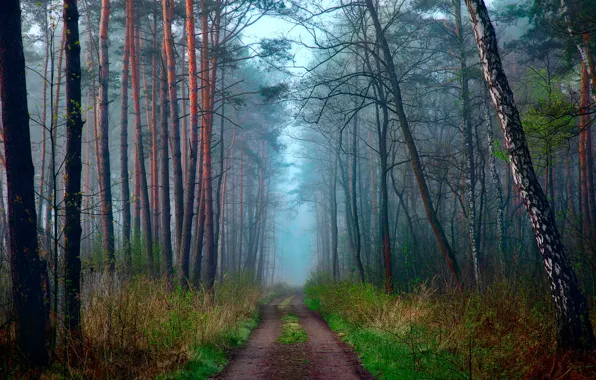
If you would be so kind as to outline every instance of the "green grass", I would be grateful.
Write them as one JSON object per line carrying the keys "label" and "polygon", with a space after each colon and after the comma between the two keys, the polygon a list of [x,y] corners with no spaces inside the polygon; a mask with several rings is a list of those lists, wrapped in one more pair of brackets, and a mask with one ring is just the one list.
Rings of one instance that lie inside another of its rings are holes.
{"label": "green grass", "polygon": [[175,373],[157,377],[160,379],[207,379],[215,375],[225,368],[228,363],[229,354],[231,349],[244,345],[248,339],[252,330],[258,326],[258,313],[255,313],[253,317],[241,322],[226,333],[221,335],[219,342],[216,344],[209,344],[197,346],[193,348],[193,356],[185,365],[183,369]]}
{"label": "green grass", "polygon": [[363,367],[378,379],[464,379],[469,377],[465,369],[465,361],[458,355],[442,349],[440,344],[426,329],[412,321],[406,324],[380,322],[380,318],[375,321],[375,314],[382,314],[388,300],[385,295],[366,285],[345,284],[307,285],[305,289],[307,295],[305,302],[311,309],[320,313],[328,323],[329,327],[339,335],[343,341],[353,347],[360,357]]}
{"label": "green grass", "polygon": [[402,337],[397,336],[391,333],[371,328],[358,328],[350,324],[344,319],[337,315],[327,315],[325,318],[331,329],[339,334],[343,341],[352,346],[359,355],[363,366],[378,379],[443,379],[466,378],[452,362],[453,356],[448,353],[440,353],[429,348],[413,347]]}
{"label": "green grass", "polygon": [[279,342],[283,344],[289,344],[302,343],[306,342],[308,338],[307,334],[300,324],[299,318],[293,314],[290,313],[283,316],[281,319],[283,323],[282,332],[281,336],[278,339]]}

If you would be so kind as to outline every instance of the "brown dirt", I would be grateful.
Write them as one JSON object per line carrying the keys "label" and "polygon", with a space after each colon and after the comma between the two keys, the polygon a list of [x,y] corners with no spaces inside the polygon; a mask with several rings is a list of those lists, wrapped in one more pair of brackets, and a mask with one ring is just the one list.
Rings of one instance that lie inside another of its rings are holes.
{"label": "brown dirt", "polygon": [[371,375],[363,369],[356,355],[350,347],[340,341],[323,320],[315,313],[309,310],[304,304],[303,295],[296,295],[292,300],[291,305],[292,311],[300,320],[302,326],[308,335],[308,342],[286,345],[276,342],[281,333],[281,319],[282,314],[278,307],[283,298],[275,299],[261,310],[261,324],[252,334],[247,346],[235,352],[229,366],[216,378],[225,380],[256,379],[278,380],[321,379],[329,380],[374,379]]}

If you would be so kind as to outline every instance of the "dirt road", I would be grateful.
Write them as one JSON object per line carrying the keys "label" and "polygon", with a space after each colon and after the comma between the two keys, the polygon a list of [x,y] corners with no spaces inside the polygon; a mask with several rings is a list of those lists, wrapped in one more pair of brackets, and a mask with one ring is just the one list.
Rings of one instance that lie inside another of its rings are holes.
{"label": "dirt road", "polygon": [[300,318],[300,324],[309,337],[305,343],[282,344],[277,341],[282,331],[282,323],[281,318],[283,313],[279,306],[285,297],[275,299],[263,308],[261,315],[261,324],[253,333],[248,342],[247,346],[235,352],[229,365],[216,379],[236,380],[243,379],[291,380],[306,379],[339,379],[343,380],[360,379],[374,379],[361,366],[356,355],[350,347],[340,341],[323,320],[315,313],[309,310],[304,304],[303,295],[297,295],[292,298],[288,311]]}

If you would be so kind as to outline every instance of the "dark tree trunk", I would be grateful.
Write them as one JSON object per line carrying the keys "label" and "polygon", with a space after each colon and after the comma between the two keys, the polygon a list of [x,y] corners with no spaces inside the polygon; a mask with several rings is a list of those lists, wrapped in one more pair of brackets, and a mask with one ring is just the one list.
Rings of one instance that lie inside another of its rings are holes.
{"label": "dark tree trunk", "polygon": [[355,246],[355,260],[359,275],[360,282],[365,282],[364,270],[361,258],[361,236],[359,222],[359,217],[357,203],[357,179],[358,143],[357,145],[358,137],[358,117],[354,116],[354,121],[352,141],[352,166],[351,189],[351,206],[353,215]]}
{"label": "dark tree trunk", "polygon": [[594,337],[586,300],[580,290],[578,280],[569,262],[557,228],[552,210],[535,174],[520,117],[506,76],[502,66],[495,32],[483,0],[465,0],[472,20],[474,32],[485,79],[500,120],[505,139],[506,147],[511,158],[510,163],[515,181],[528,213],[533,231],[544,261],[544,267],[549,279],[557,313],[557,342],[559,350],[574,349],[591,349],[594,345]]}
{"label": "dark tree trunk", "polygon": [[35,205],[34,170],[31,153],[31,148],[24,54],[22,41],[20,0],[3,0],[0,15],[0,98],[2,102],[2,120],[7,180],[8,212],[13,303],[14,307],[16,339],[18,350],[31,365],[45,365],[48,360],[48,339],[49,313],[47,295],[44,291],[48,286],[47,263],[39,257],[37,234],[37,221]]}
{"label": "dark tree trunk", "polygon": [[330,202],[331,236],[331,249],[333,273],[333,279],[336,281],[340,280],[338,246],[338,219],[337,196],[337,169],[340,151],[338,146],[334,156],[334,165],[331,179],[332,183],[330,187]]}
{"label": "dark tree trunk", "polygon": [[170,203],[170,185],[168,143],[169,139],[168,134],[168,104],[167,71],[165,64],[165,45],[162,56],[161,82],[160,91],[160,142],[159,147],[160,151],[159,164],[160,175],[159,176],[161,192],[161,226],[160,228],[162,236],[161,246],[164,265],[164,272],[169,279],[172,275],[172,267],[173,263],[172,252],[171,225],[170,220],[171,216]]}
{"label": "dark tree trunk", "polygon": [[66,119],[66,149],[64,181],[65,185],[65,222],[64,226],[65,246],[65,326],[68,333],[79,344],[82,336],[80,312],[81,263],[80,254],[82,229],[81,224],[81,178],[82,168],[81,155],[83,122],[81,116],[81,72],[79,34],[78,25],[79,15],[77,5],[77,0],[64,0],[64,20],[67,40],[65,45],[66,63],[66,102],[67,106]]}
{"label": "dark tree trunk", "polygon": [[121,121],[120,144],[120,169],[121,191],[122,201],[121,205],[122,209],[122,246],[126,269],[130,270],[132,265],[131,248],[130,244],[131,226],[130,196],[129,177],[129,173],[128,168],[129,164],[128,151],[128,97],[129,75],[129,60],[131,32],[130,26],[133,22],[129,0],[126,3],[126,17],[125,38],[123,51],[121,82]]}
{"label": "dark tree trunk", "polygon": [[[188,72],[190,85],[189,90],[190,99],[191,127],[190,161],[186,178],[184,198],[184,211],[181,240],[178,248],[179,274],[180,285],[187,286],[189,278],[189,269],[193,215],[195,192],[195,184],[197,171],[198,151],[199,116],[196,54],[195,23],[193,5],[193,0],[186,0],[186,27],[188,34]],[[206,75],[202,70],[201,75]]]}
{"label": "dark tree trunk", "polygon": [[429,188],[423,170],[422,165],[416,144],[403,106],[401,90],[397,74],[390,47],[385,36],[385,29],[380,23],[378,14],[372,0],[366,0],[366,6],[371,16],[377,36],[377,41],[380,45],[384,62],[390,81],[393,99],[399,122],[406,145],[410,155],[413,168],[427,216],[434,232],[439,246],[454,280],[458,287],[460,286],[460,271],[454,254],[445,234],[435,209],[432,203]]}
{"label": "dark tree trunk", "polygon": [[[140,99],[140,80],[138,71],[139,65],[137,51],[133,38],[131,38],[130,50],[131,68],[131,73],[133,96],[135,120],[135,142],[137,149],[136,159],[138,182],[140,189],[140,202],[142,206],[142,231],[145,251],[147,271],[150,276],[153,272],[153,245],[151,223],[151,217],[149,201],[149,196],[144,155],[144,147],[141,122]],[[132,15],[134,15],[133,3],[130,6]]]}

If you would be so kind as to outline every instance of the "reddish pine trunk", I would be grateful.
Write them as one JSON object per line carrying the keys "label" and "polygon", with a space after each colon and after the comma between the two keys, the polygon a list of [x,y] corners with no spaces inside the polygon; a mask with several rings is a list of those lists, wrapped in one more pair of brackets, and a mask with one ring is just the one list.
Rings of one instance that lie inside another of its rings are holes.
{"label": "reddish pine trunk", "polygon": [[[178,255],[180,283],[185,287],[189,278],[189,269],[191,242],[194,201],[195,195],[195,188],[198,154],[198,122],[199,122],[197,73],[196,54],[195,24],[193,4],[193,0],[186,0],[186,21],[188,53],[188,69],[190,88],[189,86],[191,122],[191,135],[190,158],[189,169],[186,178],[184,204],[184,214],[182,232],[182,237]],[[201,75],[205,75],[202,70]]]}
{"label": "reddish pine trunk", "polygon": [[183,221],[183,191],[182,174],[179,125],[179,115],[177,101],[177,87],[176,82],[175,59],[174,42],[172,34],[173,0],[163,0],[164,34],[164,42],[166,46],[168,80],[171,124],[172,154],[172,161],[174,177],[174,199],[175,241],[178,247],[180,247]]}
{"label": "reddish pine trunk", "polygon": [[110,4],[109,0],[102,0],[102,5],[100,27],[100,46],[99,57],[100,63],[99,80],[99,119],[98,123],[99,135],[95,137],[99,140],[98,165],[103,232],[103,247],[105,251],[107,260],[107,265],[110,271],[114,271],[115,266],[114,245],[114,235],[112,202],[111,179],[109,143],[108,96],[109,68],[108,37],[108,27],[110,11]]}
{"label": "reddish pine trunk", "polygon": [[0,97],[2,103],[2,118],[7,184],[12,290],[17,348],[28,363],[38,366],[46,364],[48,360],[47,343],[48,339],[49,313],[47,295],[44,291],[48,286],[46,262],[39,256],[37,234],[34,181],[34,170],[31,152],[24,53],[22,42],[20,0],[5,0],[0,13]]}

